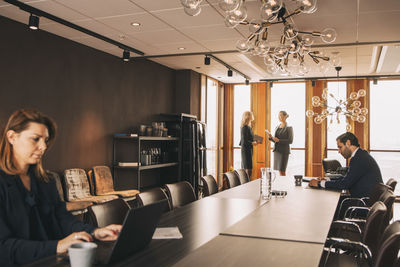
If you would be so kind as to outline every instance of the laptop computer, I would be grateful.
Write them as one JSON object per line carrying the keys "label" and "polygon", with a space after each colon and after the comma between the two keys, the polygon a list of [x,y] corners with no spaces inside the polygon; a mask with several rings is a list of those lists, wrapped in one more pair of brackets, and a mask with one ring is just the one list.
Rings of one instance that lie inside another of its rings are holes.
{"label": "laptop computer", "polygon": [[122,229],[116,241],[95,241],[98,246],[96,253],[96,262],[102,264],[109,264],[123,259],[130,255],[131,255],[147,246],[150,242],[164,210],[166,200],[158,202],[138,208],[129,210],[124,220]]}

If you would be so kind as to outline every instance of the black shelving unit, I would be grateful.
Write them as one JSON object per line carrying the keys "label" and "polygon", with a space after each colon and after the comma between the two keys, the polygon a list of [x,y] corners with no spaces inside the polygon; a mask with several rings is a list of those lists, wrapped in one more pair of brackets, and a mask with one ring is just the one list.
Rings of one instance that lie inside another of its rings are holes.
{"label": "black shelving unit", "polygon": [[[180,161],[179,163],[180,137],[166,137],[144,136],[113,136],[113,169],[114,183],[122,189],[125,188],[136,188],[140,191],[144,189],[162,185],[168,183],[179,181]],[[168,161],[155,164],[142,166],[140,163],[140,155],[142,150],[151,148],[153,147],[160,147],[162,152],[167,152],[168,156]],[[120,166],[119,163],[126,163],[126,162],[138,164],[135,166]]]}

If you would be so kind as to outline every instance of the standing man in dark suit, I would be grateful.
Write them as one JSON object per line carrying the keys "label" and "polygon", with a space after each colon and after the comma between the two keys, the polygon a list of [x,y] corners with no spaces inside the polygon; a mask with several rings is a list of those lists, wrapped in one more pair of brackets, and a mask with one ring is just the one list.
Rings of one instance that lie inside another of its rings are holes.
{"label": "standing man in dark suit", "polygon": [[314,179],[310,181],[309,185],[313,187],[321,187],[329,189],[340,189],[338,190],[348,189],[352,197],[365,197],[369,195],[373,187],[378,183],[383,183],[379,166],[371,155],[365,150],[361,149],[357,138],[354,134],[347,132],[337,137],[336,142],[337,140],[338,152],[346,159],[350,159],[349,169],[346,175],[339,179],[331,181],[323,178],[319,179]]}

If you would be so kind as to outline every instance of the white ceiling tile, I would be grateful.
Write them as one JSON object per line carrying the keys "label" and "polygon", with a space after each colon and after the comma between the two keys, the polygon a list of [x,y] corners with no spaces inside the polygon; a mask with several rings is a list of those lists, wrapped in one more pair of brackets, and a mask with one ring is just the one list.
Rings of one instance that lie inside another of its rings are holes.
{"label": "white ceiling tile", "polygon": [[169,44],[173,44],[192,41],[184,35],[175,30],[162,30],[164,31],[150,32],[141,32],[132,34],[128,34],[128,35],[147,43],[152,45],[158,44],[156,45]]}
{"label": "white ceiling tile", "polygon": [[29,13],[26,12],[21,10],[17,7],[8,4],[6,5],[2,5],[0,8],[0,15],[6,17],[10,18],[14,20],[22,23],[27,24],[29,20]]}
{"label": "white ceiling tile", "polygon": [[129,0],[132,2],[136,4],[144,9],[148,11],[154,11],[170,9],[174,9],[178,8],[182,9],[182,6],[179,0],[159,0],[155,1],[151,0]]}
{"label": "white ceiling tile", "polygon": [[[183,43],[178,43],[168,44],[158,45],[157,42],[154,46],[159,48],[163,50],[168,54],[188,53],[195,52],[204,52],[209,51],[204,47],[194,42],[181,42]],[[180,50],[179,48],[185,48],[184,50]]]}
{"label": "white ceiling tile", "polygon": [[81,13],[89,17],[95,18],[102,17],[118,16],[122,15],[139,13],[143,13],[144,11],[131,2],[127,0],[82,0],[54,0],[54,1]]}
{"label": "white ceiling tile", "polygon": [[61,24],[55,23],[49,23],[51,24],[40,25],[40,29],[69,39],[80,38],[88,37],[88,35],[79,31],[73,29],[68,27]]}
{"label": "white ceiling tile", "polygon": [[[127,34],[136,33],[148,32],[153,31],[158,31],[166,29],[171,29],[171,27],[161,21],[150,14],[145,13],[143,14],[139,14],[119,16],[118,17],[102,18],[98,19],[98,21],[105,24],[112,28],[119,30],[119,31]],[[134,27],[130,24],[133,22],[138,22],[142,25]]]}
{"label": "white ceiling tile", "polygon": [[228,28],[223,25],[209,25],[211,26],[206,26],[187,28],[180,29],[182,32],[194,39],[199,41],[200,42],[218,39],[232,39],[237,38],[237,40],[241,39],[243,37],[239,34],[233,29]]}
{"label": "white ceiling tile", "polygon": [[70,21],[88,18],[84,15],[80,13],[62,5],[56,2],[50,1],[41,1],[39,2],[30,2],[29,5],[48,13],[65,20]]}
{"label": "white ceiling tile", "polygon": [[210,40],[206,41],[200,40],[199,42],[204,46],[210,50],[213,51],[232,50],[236,50],[235,45],[238,39],[219,39],[215,40]]}
{"label": "white ceiling tile", "polygon": [[359,42],[381,41],[400,40],[400,31],[399,27],[400,17],[400,11],[393,11],[391,12],[372,13],[364,14],[360,14]]}
{"label": "white ceiling tile", "polygon": [[400,1],[396,0],[386,0],[382,1],[370,0],[364,0],[360,1],[360,13],[373,12],[380,12],[385,11],[383,12],[392,11],[400,11]]}

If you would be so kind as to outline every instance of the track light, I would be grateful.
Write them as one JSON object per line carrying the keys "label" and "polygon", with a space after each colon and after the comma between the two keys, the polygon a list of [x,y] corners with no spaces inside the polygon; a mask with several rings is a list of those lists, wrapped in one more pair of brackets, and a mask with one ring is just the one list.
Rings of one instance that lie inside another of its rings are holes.
{"label": "track light", "polygon": [[311,80],[311,84],[313,88],[314,86],[315,88],[316,82],[315,80]]}
{"label": "track light", "polygon": [[245,81],[246,86],[247,85],[249,85],[249,80],[247,78]]}
{"label": "track light", "polygon": [[209,57],[206,55],[204,59],[204,64],[206,65],[210,65],[210,57]]}
{"label": "track light", "polygon": [[269,83],[270,88],[274,87],[273,86],[273,82],[271,80]]}
{"label": "track light", "polygon": [[373,80],[373,84],[376,85],[378,84],[378,81],[375,77]]}
{"label": "track light", "polygon": [[130,58],[130,52],[126,50],[124,50],[123,53],[123,61],[128,62]]}
{"label": "track light", "polygon": [[233,76],[233,72],[230,68],[227,73],[228,78],[229,77],[232,77]]}
{"label": "track light", "polygon": [[37,30],[39,26],[39,17],[32,14],[30,14],[29,21],[29,25],[28,23],[29,28],[33,30]]}

